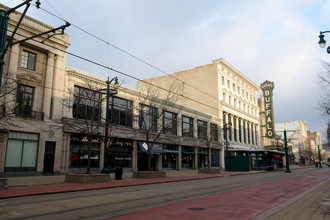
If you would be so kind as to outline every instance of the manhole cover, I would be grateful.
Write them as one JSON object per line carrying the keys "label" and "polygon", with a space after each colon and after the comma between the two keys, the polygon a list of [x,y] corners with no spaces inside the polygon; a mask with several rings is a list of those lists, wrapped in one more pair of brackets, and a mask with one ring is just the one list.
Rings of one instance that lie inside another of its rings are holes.
{"label": "manhole cover", "polygon": [[188,208],[188,210],[197,211],[205,210],[205,208]]}

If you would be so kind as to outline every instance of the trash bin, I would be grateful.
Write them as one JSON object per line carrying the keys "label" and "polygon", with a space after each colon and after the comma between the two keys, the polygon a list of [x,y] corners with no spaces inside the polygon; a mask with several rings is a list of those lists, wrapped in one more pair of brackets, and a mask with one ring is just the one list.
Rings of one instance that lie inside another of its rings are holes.
{"label": "trash bin", "polygon": [[122,168],[115,168],[115,180],[122,180],[123,170]]}

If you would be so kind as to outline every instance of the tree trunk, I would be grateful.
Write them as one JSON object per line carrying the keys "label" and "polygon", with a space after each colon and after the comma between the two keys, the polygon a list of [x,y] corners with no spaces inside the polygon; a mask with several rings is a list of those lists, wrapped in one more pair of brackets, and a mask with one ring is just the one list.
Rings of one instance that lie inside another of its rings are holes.
{"label": "tree trunk", "polygon": [[88,159],[87,170],[87,174],[90,174],[91,160],[91,144],[92,136],[91,138],[88,134]]}

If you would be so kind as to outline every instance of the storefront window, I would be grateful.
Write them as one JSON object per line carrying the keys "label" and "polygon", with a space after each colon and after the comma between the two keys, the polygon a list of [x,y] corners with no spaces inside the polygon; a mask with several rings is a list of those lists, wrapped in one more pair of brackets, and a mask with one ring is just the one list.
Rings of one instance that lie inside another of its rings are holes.
{"label": "storefront window", "polygon": [[32,171],[36,170],[38,150],[39,136],[38,134],[18,132],[9,132],[7,149],[6,154],[5,171]]}
{"label": "storefront window", "polygon": [[219,167],[219,150],[212,149],[211,152],[211,167]]}
{"label": "storefront window", "polygon": [[193,169],[194,165],[194,163],[195,153],[193,147],[182,147],[182,160],[181,158],[182,164],[182,168],[187,169]]}
{"label": "storefront window", "polygon": [[178,147],[175,145],[164,145],[163,148],[164,152],[162,160],[163,165],[162,163],[163,168],[167,169],[171,169],[175,170],[177,167],[177,163],[178,153]]}
{"label": "storefront window", "polygon": [[[86,136],[82,135],[71,135],[70,144],[70,168],[86,168],[88,164],[88,140]],[[90,148],[91,156],[91,168],[98,168],[99,166],[99,156],[100,142],[100,138],[96,136],[92,138],[91,149]]]}
{"label": "storefront window", "polygon": [[111,139],[110,148],[110,162],[110,168],[112,169],[117,167],[126,168],[132,168],[132,146],[133,142],[130,140],[114,138]]}
{"label": "storefront window", "polygon": [[198,164],[199,168],[203,168],[208,167],[208,149],[206,148],[199,148],[198,157]]}

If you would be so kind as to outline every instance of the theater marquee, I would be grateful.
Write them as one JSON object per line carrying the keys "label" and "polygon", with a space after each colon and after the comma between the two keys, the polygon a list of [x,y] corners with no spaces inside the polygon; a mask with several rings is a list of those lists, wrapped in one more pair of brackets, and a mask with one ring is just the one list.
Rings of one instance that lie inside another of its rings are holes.
{"label": "theater marquee", "polygon": [[273,94],[272,94],[274,87],[274,83],[272,82],[266,81],[260,85],[261,89],[263,92],[265,109],[266,133],[265,137],[266,136],[268,138],[275,138],[274,122],[273,111],[273,107],[272,98]]}

